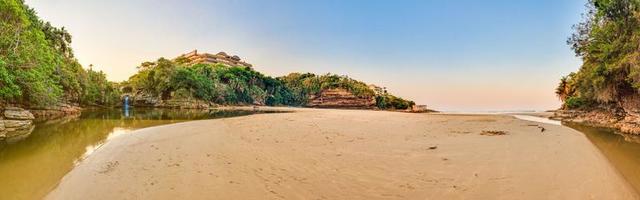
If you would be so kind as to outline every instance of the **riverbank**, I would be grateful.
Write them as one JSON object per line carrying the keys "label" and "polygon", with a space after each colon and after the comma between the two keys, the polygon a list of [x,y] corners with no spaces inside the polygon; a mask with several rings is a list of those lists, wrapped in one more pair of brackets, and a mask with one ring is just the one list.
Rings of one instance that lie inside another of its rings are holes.
{"label": "riverbank", "polygon": [[0,183],[0,199],[43,199],[59,183],[61,179],[86,157],[91,155],[94,149],[98,149],[104,144],[109,143],[112,138],[116,138],[120,135],[125,135],[138,129],[168,124],[195,120],[214,119],[277,112],[264,109],[255,111],[250,109],[208,110],[197,110],[193,109],[187,110],[131,108],[127,110],[119,109],[84,109],[79,116],[66,117],[42,122],[34,122],[35,126],[29,135],[19,140],[9,140],[0,143],[0,176],[4,179]]}
{"label": "riverbank", "polygon": [[565,122],[578,123],[594,127],[599,127],[615,129],[620,131],[621,133],[633,135],[640,135],[640,114],[628,111],[625,109],[595,109],[591,110],[556,110],[553,116],[550,117],[551,119],[560,120]]}
{"label": "riverbank", "polygon": [[294,112],[197,121],[146,128],[115,138],[91,155],[65,177],[56,189],[48,195],[47,199],[205,199],[213,197],[224,199],[268,199],[272,198],[299,199],[539,199],[637,199],[637,194],[582,133],[566,127],[530,122],[503,115],[464,115],[418,114],[356,110],[306,109],[286,109]]}

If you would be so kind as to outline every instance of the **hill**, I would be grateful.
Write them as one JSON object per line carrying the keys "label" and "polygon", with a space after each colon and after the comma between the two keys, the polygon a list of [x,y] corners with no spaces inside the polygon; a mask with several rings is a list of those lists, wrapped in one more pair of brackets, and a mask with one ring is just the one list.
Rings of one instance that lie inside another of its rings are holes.
{"label": "hill", "polygon": [[[122,83],[124,95],[130,96],[134,106],[198,108],[221,105],[258,105],[281,106],[307,106],[316,107],[382,109],[410,109],[415,103],[388,94],[384,89],[355,80],[348,77],[331,74],[319,75],[308,73],[292,73],[286,76],[274,78],[263,74],[252,69],[250,64],[242,62],[242,65],[232,65],[226,62],[207,61],[203,58],[193,59],[185,59],[184,55],[172,60],[161,58],[153,62],[144,62],[138,67],[139,72],[131,77],[128,81]],[[202,55],[215,55],[206,53]],[[199,60],[202,62],[193,62]]]}
{"label": "hill", "polygon": [[107,80],[103,72],[93,70],[91,65],[86,70],[75,58],[71,46],[72,36],[64,27],[60,28],[54,26],[38,17],[36,11],[29,7],[21,0],[0,0],[0,80],[0,110],[5,107],[20,107],[39,111],[34,113],[36,117],[61,115],[79,112],[79,107],[96,106],[108,107],[121,105],[124,95],[132,98],[134,105],[143,106],[172,107],[194,107],[198,108],[221,105],[275,105],[327,107],[347,107],[393,109],[407,109],[413,107],[414,103],[389,94],[384,90],[347,77],[330,74],[318,75],[307,73],[293,73],[283,77],[272,78],[254,70],[252,65],[242,60],[237,56],[232,56],[222,52],[215,54],[192,52],[170,59],[161,58],[155,61],[142,63],[139,67],[139,72],[123,83],[114,83]]}

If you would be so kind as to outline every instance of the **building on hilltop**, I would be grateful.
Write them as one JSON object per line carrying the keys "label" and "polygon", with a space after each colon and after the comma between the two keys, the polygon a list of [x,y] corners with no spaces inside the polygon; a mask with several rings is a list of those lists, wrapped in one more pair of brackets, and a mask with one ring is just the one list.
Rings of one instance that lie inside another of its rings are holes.
{"label": "building on hilltop", "polygon": [[252,69],[252,65],[241,60],[240,56],[235,55],[231,56],[224,52],[220,52],[216,54],[204,53],[199,53],[197,50],[184,54],[175,59],[184,58],[188,60],[187,65],[200,64],[222,64],[230,66],[246,67],[247,68]]}

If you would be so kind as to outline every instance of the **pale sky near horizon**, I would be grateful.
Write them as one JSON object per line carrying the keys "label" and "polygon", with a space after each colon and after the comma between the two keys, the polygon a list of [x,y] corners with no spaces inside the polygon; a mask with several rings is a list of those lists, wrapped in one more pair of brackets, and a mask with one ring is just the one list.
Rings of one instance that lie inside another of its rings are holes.
{"label": "pale sky near horizon", "polygon": [[336,73],[385,87],[392,93],[438,110],[463,111],[544,110],[560,107],[554,91],[560,77],[578,69],[581,62],[564,42],[572,32],[571,26],[579,22],[586,0],[527,0],[517,1],[503,0],[485,1],[467,0],[447,1],[427,0],[423,1],[343,0],[311,1],[275,0],[219,0],[215,1],[123,0],[98,1],[94,0],[26,0],[27,4],[36,9],[40,17],[57,26],[64,26],[73,36],[73,47],[77,58],[85,67],[92,63],[95,69],[104,71],[113,82],[125,80],[136,72],[136,66],[145,61],[151,61],[161,57],[171,58],[195,49],[204,52],[216,53],[222,51],[239,56],[247,62],[254,64],[256,70],[271,76],[281,76],[291,72]]}

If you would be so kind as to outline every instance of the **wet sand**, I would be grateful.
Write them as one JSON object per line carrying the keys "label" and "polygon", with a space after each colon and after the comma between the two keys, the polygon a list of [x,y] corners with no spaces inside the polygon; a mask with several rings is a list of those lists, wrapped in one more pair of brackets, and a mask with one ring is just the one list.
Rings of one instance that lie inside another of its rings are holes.
{"label": "wet sand", "polygon": [[[241,117],[187,122],[142,129],[114,139],[99,149],[68,174],[46,199],[467,199],[638,199],[637,194],[587,138],[581,133],[566,127],[519,120],[506,115],[465,115],[419,114],[373,111],[298,109],[292,113],[264,114]],[[484,131],[505,131],[506,135],[480,134]]]}

